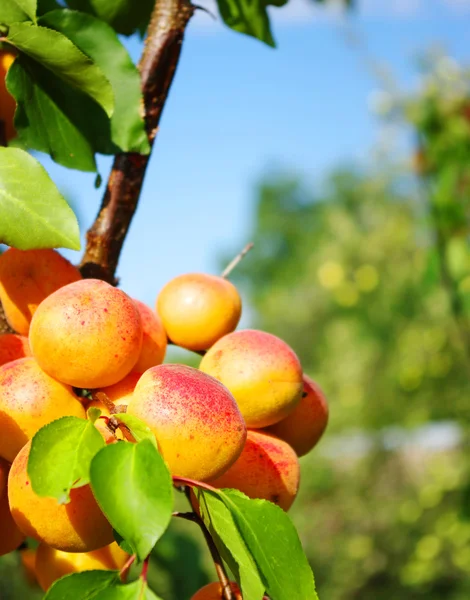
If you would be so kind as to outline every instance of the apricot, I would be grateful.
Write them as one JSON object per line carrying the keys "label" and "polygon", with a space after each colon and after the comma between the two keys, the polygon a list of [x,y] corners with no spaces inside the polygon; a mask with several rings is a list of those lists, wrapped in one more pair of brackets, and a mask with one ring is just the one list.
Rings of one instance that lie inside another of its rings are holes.
{"label": "apricot", "polygon": [[24,336],[28,335],[31,319],[38,305],[49,295],[63,286],[81,279],[79,270],[56,251],[51,249],[43,249],[22,251],[14,248],[10,248],[0,256],[0,299],[2,303],[7,321],[16,332]]}
{"label": "apricot", "polygon": [[231,391],[236,400],[248,428],[261,428],[271,425],[287,416],[295,407],[301,398],[303,387],[301,365],[294,351],[281,339],[266,332],[248,329],[234,332],[223,337],[209,350],[200,363],[200,370],[217,378]]}
{"label": "apricot", "polygon": [[291,414],[281,421],[271,426],[266,430],[287,442],[296,452],[299,457],[303,456],[312,450],[323,434],[326,428],[328,422],[329,412],[327,401],[320,387],[309,376],[303,375],[304,387],[304,395],[296,407]]}
{"label": "apricot", "polygon": [[245,446],[238,460],[221,476],[210,482],[214,487],[238,489],[251,498],[265,499],[277,504],[286,511],[290,508],[297,494],[300,480],[300,465],[295,451],[284,441],[265,432],[249,430]]}
{"label": "apricot", "polygon": [[44,372],[33,357],[26,357],[8,363],[0,367],[0,456],[11,462],[27,441],[43,426],[58,418],[65,416],[85,417],[84,408],[75,395],[71,387],[55,380]]}
{"label": "apricot", "polygon": [[28,339],[27,337],[14,334],[2,334],[0,337],[0,366],[17,359],[31,356],[31,352]]}
{"label": "apricot", "polygon": [[[192,596],[190,600],[222,600],[224,599],[222,586],[220,582],[214,582],[205,586],[198,591]],[[243,600],[238,585],[234,582],[230,582],[231,587],[233,592],[235,596],[235,600]]]}
{"label": "apricot", "polygon": [[131,371],[139,358],[142,342],[142,323],[139,312],[134,303],[125,293],[103,281],[94,279],[85,279],[66,285],[49,296],[39,305],[32,319],[30,330],[30,345],[34,356],[44,371],[58,380],[73,386],[83,388],[99,388],[117,383]]}
{"label": "apricot", "polygon": [[8,50],[0,50],[0,119],[3,123],[5,139],[8,142],[16,136],[16,132],[14,126],[14,116],[16,108],[16,104],[15,100],[7,90],[5,81],[7,73],[16,56],[14,53]]}
{"label": "apricot", "polygon": [[14,520],[10,511],[7,492],[5,491],[0,498],[0,557],[18,548],[24,540],[25,537],[18,527]]}
{"label": "apricot", "polygon": [[36,559],[36,550],[31,548],[26,548],[21,550],[20,551],[20,557],[25,577],[29,585],[33,586],[38,584],[35,567]]}
{"label": "apricot", "polygon": [[162,363],[165,356],[167,345],[167,335],[160,317],[146,305],[138,300],[134,300],[142,320],[143,330],[142,348],[137,362],[134,366],[134,371],[141,373],[152,367]]}
{"label": "apricot", "polygon": [[70,493],[70,503],[60,505],[56,499],[48,497],[40,497],[33,491],[27,471],[27,465],[31,443],[29,441],[17,455],[11,467],[8,482],[8,496],[12,516],[20,530],[26,535],[55,548],[67,552],[90,552],[113,542],[113,530],[98,506],[89,485],[72,489]]}
{"label": "apricot", "polygon": [[[107,399],[113,403],[116,407],[121,406],[127,406],[132,398],[134,390],[142,374],[134,371],[133,371],[127,375],[120,381],[113,385],[97,389],[95,393],[99,396],[100,392],[106,395]],[[102,408],[105,407],[104,403],[98,400],[94,400],[88,404],[88,407],[95,406],[103,410],[103,414],[109,415],[109,409],[106,413]]]}
{"label": "apricot", "polygon": [[216,477],[224,472],[237,458],[241,452],[246,438],[245,424],[234,399],[228,390],[217,380],[193,368],[183,365],[167,364],[153,367],[145,372],[137,383],[133,396],[128,406],[127,413],[142,419],[155,434],[159,447],[173,475],[200,480],[204,480]]}
{"label": "apricot", "polygon": [[184,348],[192,350],[204,350],[210,347],[219,339],[236,328],[241,316],[241,300],[237,290],[233,284],[224,278],[206,274],[194,273],[179,276],[167,283],[161,291],[157,299],[157,311],[161,317],[166,331],[172,342]]}
{"label": "apricot", "polygon": [[6,461],[4,459],[0,458],[0,498],[5,493],[7,486],[8,474],[10,466],[10,464]]}
{"label": "apricot", "polygon": [[38,546],[37,550],[35,567],[38,581],[41,587],[45,592],[58,579],[68,574],[91,570],[120,570],[130,556],[120,548],[115,541],[112,544],[90,552],[82,553],[70,553],[57,550],[43,543]]}

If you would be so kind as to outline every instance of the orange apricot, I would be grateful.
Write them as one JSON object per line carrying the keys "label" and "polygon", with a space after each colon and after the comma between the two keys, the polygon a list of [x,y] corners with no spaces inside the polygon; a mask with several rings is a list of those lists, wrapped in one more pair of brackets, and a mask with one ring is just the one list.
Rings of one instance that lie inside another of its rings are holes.
{"label": "orange apricot", "polygon": [[41,587],[45,592],[58,579],[68,574],[92,570],[120,570],[130,556],[118,546],[115,541],[112,544],[90,552],[80,553],[70,553],[57,550],[43,543],[38,546],[37,551],[35,567],[38,581]]}
{"label": "orange apricot", "polygon": [[94,279],[88,279],[75,282],[61,288],[46,298],[38,307],[32,319],[30,330],[30,345],[34,356],[44,371],[58,380],[73,386],[83,388],[97,388],[117,383],[130,372],[139,358],[142,342],[142,322],[135,304],[125,293],[103,281]]}
{"label": "orange apricot", "polygon": [[17,359],[31,356],[31,352],[28,339],[27,337],[14,334],[4,334],[0,336],[0,366]]}
{"label": "orange apricot", "polygon": [[2,49],[4,50],[0,50],[0,119],[3,123],[5,139],[7,142],[14,138],[16,134],[14,126],[14,116],[16,108],[16,104],[15,100],[7,90],[5,80],[9,69],[17,56],[9,50]]}
{"label": "orange apricot", "polygon": [[238,291],[232,283],[221,277],[206,274],[194,273],[179,276],[167,283],[161,291],[157,299],[157,311],[161,317],[166,331],[172,342],[184,348],[192,350],[204,350],[210,347],[221,337],[235,329],[240,319],[242,306]]}
{"label": "orange apricot", "polygon": [[[134,371],[132,371],[120,381],[113,385],[97,389],[95,394],[99,399],[100,393],[107,395],[106,396],[108,401],[112,402],[116,407],[121,406],[127,406],[132,398],[134,390],[142,374]],[[95,406],[103,410],[104,403],[98,400],[94,400],[87,405],[86,407]],[[109,416],[109,410],[102,413]]]}
{"label": "orange apricot", "polygon": [[36,549],[28,548],[20,550],[20,557],[23,569],[24,574],[27,581],[30,586],[37,585],[38,581],[36,575],[35,565],[36,561]]}
{"label": "orange apricot", "polygon": [[210,482],[214,487],[238,489],[251,498],[258,498],[268,500],[278,505],[286,511],[290,508],[297,494],[300,480],[300,468],[298,458],[295,452],[286,442],[267,433],[260,431],[249,430],[245,446],[238,460],[222,476]]}
{"label": "orange apricot", "polygon": [[287,416],[295,407],[301,398],[303,387],[301,365],[295,353],[283,340],[266,332],[248,329],[234,332],[223,337],[206,353],[200,364],[200,370],[217,378],[231,391],[249,428],[261,428],[271,425]]}
{"label": "orange apricot", "polygon": [[11,462],[24,445],[40,428],[56,419],[65,416],[85,417],[84,408],[75,395],[71,387],[57,381],[44,372],[33,357],[26,357],[7,363],[0,367],[0,456]]}
{"label": "orange apricot", "polygon": [[113,530],[98,506],[89,485],[72,489],[70,493],[70,502],[66,504],[59,504],[57,500],[53,498],[39,496],[33,491],[27,471],[27,465],[31,442],[27,442],[13,462],[10,470],[8,482],[8,494],[11,513],[19,529],[26,535],[55,548],[67,552],[90,552],[113,542]]}
{"label": "orange apricot", "polygon": [[165,356],[167,345],[167,335],[160,317],[146,305],[138,300],[134,300],[142,320],[143,330],[142,348],[138,359],[133,369],[135,372],[142,373],[152,367],[162,363]]}
{"label": "orange apricot", "polygon": [[[190,600],[222,600],[224,599],[222,586],[220,582],[214,582],[205,586],[199,590],[192,596]],[[234,582],[230,582],[231,588],[236,600],[243,600],[238,585]]]}
{"label": "orange apricot", "polygon": [[137,383],[133,396],[128,406],[127,413],[142,419],[155,434],[159,447],[173,475],[200,480],[213,478],[224,472],[237,458],[242,450],[246,436],[245,424],[235,401],[229,391],[215,379],[193,368],[183,365],[167,364],[153,367],[145,372]]}
{"label": "orange apricot", "polygon": [[312,450],[323,434],[326,428],[328,422],[329,412],[327,401],[320,387],[309,377],[304,374],[304,395],[296,407],[291,414],[281,421],[271,426],[266,430],[287,442],[296,452],[299,457],[303,456]]}
{"label": "orange apricot", "polygon": [[20,530],[12,517],[9,505],[7,492],[5,491],[0,498],[0,557],[18,548],[26,538]]}
{"label": "orange apricot", "polygon": [[28,335],[31,319],[38,305],[49,295],[63,286],[81,279],[79,270],[56,251],[51,249],[43,249],[22,251],[14,248],[10,248],[0,256],[0,299],[4,308],[6,318],[11,327],[18,333],[24,336]]}

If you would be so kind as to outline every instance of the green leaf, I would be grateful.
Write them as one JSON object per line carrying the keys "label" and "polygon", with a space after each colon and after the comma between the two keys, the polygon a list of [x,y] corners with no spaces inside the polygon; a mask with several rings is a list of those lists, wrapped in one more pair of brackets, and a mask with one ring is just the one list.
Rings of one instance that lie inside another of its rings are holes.
{"label": "green leaf", "polygon": [[117,145],[121,151],[148,154],[150,150],[142,115],[142,98],[139,74],[129,55],[112,28],[105,23],[87,14],[68,10],[58,10],[49,13],[40,19],[40,24],[60,32],[68,38],[100,68],[112,85],[115,101],[114,113],[111,119],[111,136],[113,143]]}
{"label": "green leaf", "polygon": [[79,600],[161,600],[149,589],[147,584],[143,579],[139,579],[131,583],[127,584],[120,582],[118,571],[110,571],[97,570],[93,571],[86,571],[79,573],[74,573],[61,578],[54,583],[43,600],[68,600],[73,597]]}
{"label": "green leaf", "polygon": [[95,153],[100,152],[109,154],[119,150],[110,142],[110,122],[103,109],[87,96],[69,86],[47,69],[36,63],[28,57],[24,55],[17,58],[9,69],[7,77],[7,87],[18,103],[15,115],[15,127],[18,133],[18,141],[28,148],[48,153],[57,162],[65,167],[88,171],[96,171]]}
{"label": "green leaf", "polygon": [[224,561],[227,563],[242,591],[243,599],[248,600],[262,600],[265,590],[265,586],[262,581],[257,566],[242,537],[234,521],[230,511],[218,495],[200,490],[195,490],[200,506],[201,514],[205,524]]}
{"label": "green leaf", "polygon": [[15,148],[0,148],[0,242],[24,250],[38,248],[55,248],[62,247],[76,250],[80,249],[80,240],[78,222],[72,210],[61,195],[43,167],[37,160],[22,150]]}
{"label": "green leaf", "polygon": [[13,23],[31,20],[35,22],[36,14],[36,0],[0,0],[0,24],[9,25]]}
{"label": "green leaf", "polygon": [[139,0],[139,3],[134,0],[67,0],[67,5],[72,8],[95,15],[96,16],[110,25],[119,33],[126,35],[130,35],[136,31],[144,24],[148,24],[154,4],[154,0]]}
{"label": "green leaf", "polygon": [[273,0],[269,1],[261,0],[217,0],[220,14],[226,24],[231,28],[237,31],[254,37],[264,42],[268,45],[274,47],[275,45],[270,26],[269,16],[267,10],[267,5],[283,6],[288,0]]}
{"label": "green leaf", "polygon": [[173,503],[172,478],[165,463],[152,442],[147,438],[136,444],[122,442],[104,447],[92,460],[90,473],[92,490],[97,501],[113,527],[129,544],[139,559],[144,561],[157,541],[165,531],[171,518]]}
{"label": "green leaf", "polygon": [[[236,490],[223,490],[217,494],[210,492],[203,492],[205,502],[211,496],[208,503],[209,514],[212,518],[210,504],[214,507],[214,498],[222,501],[228,509],[246,547],[256,564],[259,575],[271,600],[290,600],[294,598],[306,598],[313,600],[318,600],[315,588],[314,577],[302,548],[297,532],[288,515],[276,505],[264,500],[253,500]],[[223,535],[223,531],[218,530],[217,534]]]}
{"label": "green leaf", "polygon": [[92,407],[87,410],[87,419],[93,423],[94,424],[101,415],[102,411],[98,408],[96,407]]}
{"label": "green leaf", "polygon": [[132,415],[125,413],[118,413],[113,416],[116,418],[127,426],[135,440],[138,442],[144,439],[149,439],[157,448],[157,444],[155,436],[148,426],[144,422],[138,418]]}
{"label": "green leaf", "polygon": [[92,422],[78,417],[62,417],[41,428],[33,438],[28,463],[28,472],[33,490],[40,496],[52,497],[57,499],[59,503],[67,503],[70,499],[70,490],[85,485],[89,483],[89,473],[91,460],[95,455],[105,444],[104,440]]}
{"label": "green leaf", "polygon": [[113,114],[114,100],[112,87],[100,68],[87,56],[76,47],[67,37],[56,31],[29,23],[13,23],[9,29],[6,41],[48,69],[68,85],[81,91],[100,105],[109,117]]}

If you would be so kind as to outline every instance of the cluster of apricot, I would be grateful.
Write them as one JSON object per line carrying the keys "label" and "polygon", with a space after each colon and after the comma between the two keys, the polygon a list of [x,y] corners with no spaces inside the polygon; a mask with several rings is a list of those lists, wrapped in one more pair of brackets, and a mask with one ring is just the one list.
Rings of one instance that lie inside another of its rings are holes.
{"label": "cluster of apricot", "polygon": [[[141,419],[154,433],[160,451],[175,478],[205,481],[218,488],[237,488],[252,498],[268,499],[288,511],[298,492],[300,471],[298,458],[311,450],[322,435],[328,420],[328,407],[320,388],[304,374],[293,349],[276,336],[257,330],[235,330],[241,316],[241,300],[235,287],[226,278],[200,274],[183,275],[170,281],[158,295],[155,311],[103,281],[81,278],[80,272],[55,250],[20,251],[12,248],[0,255],[0,297],[8,323],[16,333],[0,335],[0,556],[19,547],[28,536],[41,544],[33,554],[24,554],[25,561],[35,561],[34,572],[44,590],[63,574],[88,569],[120,569],[129,557],[113,542],[113,532],[88,485],[71,490],[71,501],[66,505],[33,492],[27,468],[32,436],[43,426],[65,415],[86,419],[88,406],[101,408],[101,417],[94,423],[107,443],[118,443],[123,431],[110,426],[113,413],[126,412]],[[204,354],[198,369],[178,364],[163,364],[168,341],[180,347]],[[211,584],[192,597],[196,600],[222,598],[219,584]]]}

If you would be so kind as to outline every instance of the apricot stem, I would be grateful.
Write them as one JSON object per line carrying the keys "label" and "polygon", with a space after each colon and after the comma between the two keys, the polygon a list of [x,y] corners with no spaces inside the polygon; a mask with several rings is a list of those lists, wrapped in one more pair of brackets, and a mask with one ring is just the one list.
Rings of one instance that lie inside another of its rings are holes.
{"label": "apricot stem", "polygon": [[[137,206],[146,170],[150,156],[136,153],[121,153],[116,155],[99,212],[92,226],[87,233],[87,244],[80,266],[83,277],[101,279],[116,285],[115,273],[124,241]],[[151,149],[157,133],[161,116],[179,59],[185,30],[194,10],[189,0],[158,0],[155,4],[147,33],[146,42],[139,65],[144,104],[144,115],[147,135]]]}
{"label": "apricot stem", "polygon": [[221,277],[226,279],[249,251],[253,248],[254,244],[253,242],[249,242],[242,250],[239,254],[235,256],[222,273]]}
{"label": "apricot stem", "polygon": [[136,554],[132,554],[129,558],[124,565],[120,571],[120,578],[122,582],[126,582],[130,569],[136,558]]}
{"label": "apricot stem", "polygon": [[206,483],[187,478],[176,476],[172,476],[173,484],[177,486],[181,486],[198,487],[218,494],[220,490]]}

